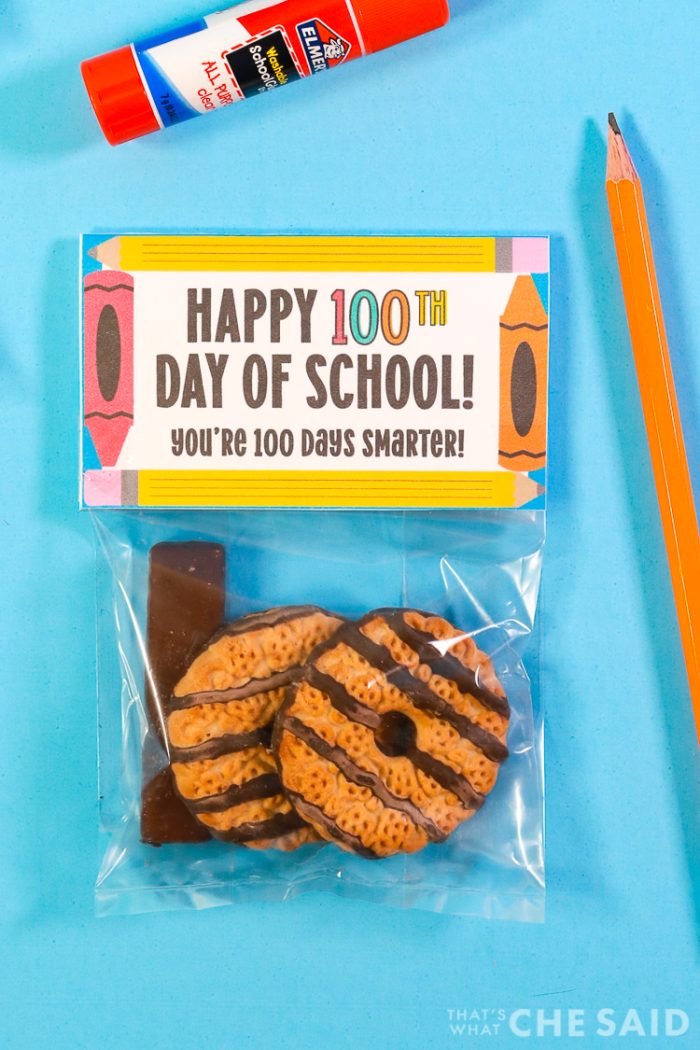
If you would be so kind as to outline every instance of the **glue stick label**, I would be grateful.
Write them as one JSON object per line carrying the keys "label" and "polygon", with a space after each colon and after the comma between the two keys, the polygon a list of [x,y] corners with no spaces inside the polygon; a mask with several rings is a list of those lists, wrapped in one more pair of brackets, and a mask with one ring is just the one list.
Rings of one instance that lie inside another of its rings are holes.
{"label": "glue stick label", "polygon": [[201,19],[185,27],[133,44],[134,55],[162,126],[169,126],[214,109],[264,93],[304,77],[319,73],[365,53],[351,0],[316,0],[313,16],[309,16],[309,0],[284,0],[280,3],[251,1]]}

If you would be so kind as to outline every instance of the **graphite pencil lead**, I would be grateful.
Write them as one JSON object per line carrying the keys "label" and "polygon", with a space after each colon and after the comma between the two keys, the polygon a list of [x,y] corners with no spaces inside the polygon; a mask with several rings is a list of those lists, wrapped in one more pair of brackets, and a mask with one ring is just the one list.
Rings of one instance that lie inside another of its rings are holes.
{"label": "graphite pencil lead", "polygon": [[614,182],[619,182],[625,180],[635,181],[639,178],[636,169],[614,114],[610,112],[608,120],[609,124],[607,167],[607,180]]}

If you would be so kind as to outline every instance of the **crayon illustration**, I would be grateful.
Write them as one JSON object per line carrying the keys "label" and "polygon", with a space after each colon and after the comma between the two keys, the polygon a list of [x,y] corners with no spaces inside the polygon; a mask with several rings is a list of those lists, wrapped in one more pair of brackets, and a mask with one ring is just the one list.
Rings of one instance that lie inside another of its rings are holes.
{"label": "crayon illustration", "polygon": [[546,463],[548,336],[548,318],[532,276],[517,276],[512,294],[500,322],[500,408],[499,431],[499,465],[516,471],[533,471],[543,468]]}
{"label": "crayon illustration", "polygon": [[126,273],[105,271],[88,274],[84,280],[84,419],[91,436],[102,468],[115,466],[133,422],[134,402],[133,379],[133,313],[134,279]]}

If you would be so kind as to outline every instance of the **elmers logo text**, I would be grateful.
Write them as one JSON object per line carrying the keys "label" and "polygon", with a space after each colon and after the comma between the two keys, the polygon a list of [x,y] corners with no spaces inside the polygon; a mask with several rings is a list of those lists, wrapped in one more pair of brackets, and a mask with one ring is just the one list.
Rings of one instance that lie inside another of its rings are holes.
{"label": "elmers logo text", "polygon": [[313,19],[297,25],[297,31],[309,63],[311,73],[315,74],[338,65],[345,61],[351,50],[351,44],[328,27],[325,23],[318,19]]}

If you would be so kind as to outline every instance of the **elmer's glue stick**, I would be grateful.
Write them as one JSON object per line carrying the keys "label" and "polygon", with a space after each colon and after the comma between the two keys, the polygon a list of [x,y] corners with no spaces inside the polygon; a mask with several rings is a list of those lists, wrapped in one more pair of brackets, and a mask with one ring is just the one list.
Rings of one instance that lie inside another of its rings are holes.
{"label": "elmer's glue stick", "polygon": [[129,140],[337,66],[341,63],[391,46],[444,25],[449,19],[448,0],[276,0],[249,0],[237,6],[205,17],[195,22],[84,62],[81,70],[94,109],[107,140],[114,146]]}

